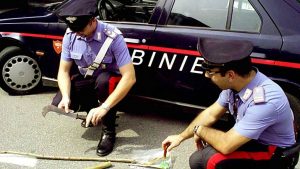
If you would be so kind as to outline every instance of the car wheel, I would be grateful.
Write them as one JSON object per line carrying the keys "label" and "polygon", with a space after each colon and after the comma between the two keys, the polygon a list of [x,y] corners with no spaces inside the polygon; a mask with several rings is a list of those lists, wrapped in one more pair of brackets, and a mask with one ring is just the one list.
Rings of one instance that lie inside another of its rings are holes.
{"label": "car wheel", "polygon": [[288,99],[292,110],[293,110],[294,118],[294,127],[296,132],[297,142],[300,142],[300,100],[295,96],[289,93],[286,93]]}
{"label": "car wheel", "polygon": [[20,48],[16,46],[7,47],[0,52],[0,85],[2,89],[10,94],[18,95],[27,94],[31,92],[39,86],[41,85],[41,71],[38,64],[35,59]]}

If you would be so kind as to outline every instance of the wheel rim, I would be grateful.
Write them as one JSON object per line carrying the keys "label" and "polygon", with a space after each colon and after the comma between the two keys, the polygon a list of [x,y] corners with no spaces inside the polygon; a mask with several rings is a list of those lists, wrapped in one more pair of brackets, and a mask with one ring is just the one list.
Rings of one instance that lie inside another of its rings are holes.
{"label": "wheel rim", "polygon": [[33,58],[23,55],[19,55],[13,57],[7,61],[4,65],[2,72],[2,76],[6,85],[12,89],[19,91],[26,91],[32,89],[38,85],[40,81],[41,77],[41,72],[39,67],[37,63]]}

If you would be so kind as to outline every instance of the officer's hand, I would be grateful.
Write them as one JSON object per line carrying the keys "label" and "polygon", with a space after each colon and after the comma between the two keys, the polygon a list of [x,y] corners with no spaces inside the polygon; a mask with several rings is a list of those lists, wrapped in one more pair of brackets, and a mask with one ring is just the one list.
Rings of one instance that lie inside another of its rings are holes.
{"label": "officer's hand", "polygon": [[197,150],[201,150],[205,147],[203,146],[206,145],[206,142],[201,139],[200,137],[195,134],[194,135],[194,139],[197,149]]}
{"label": "officer's hand", "polygon": [[70,103],[70,99],[68,98],[62,98],[62,99],[58,105],[58,108],[64,109],[66,113],[69,113],[70,111],[69,107]]}
{"label": "officer's hand", "polygon": [[163,148],[168,147],[167,150],[168,152],[172,150],[174,148],[178,146],[184,139],[181,135],[170,135],[172,136],[168,136],[162,143],[162,148],[165,149]]}
{"label": "officer's hand", "polygon": [[93,122],[91,123],[95,126],[97,126],[101,120],[107,112],[107,110],[100,107],[96,107],[98,108],[94,108],[90,110],[86,119],[86,127],[89,126],[90,122]]}
{"label": "officer's hand", "polygon": [[86,118],[86,124],[85,122],[86,127],[85,125],[86,128],[89,127],[91,121],[93,117],[93,115],[95,112],[95,110],[93,109],[91,109],[88,114]]}

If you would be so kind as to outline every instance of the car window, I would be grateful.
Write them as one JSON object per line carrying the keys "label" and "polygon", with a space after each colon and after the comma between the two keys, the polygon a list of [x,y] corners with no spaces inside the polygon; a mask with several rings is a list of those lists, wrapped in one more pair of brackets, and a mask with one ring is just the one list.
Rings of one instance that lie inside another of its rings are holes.
{"label": "car window", "polygon": [[[188,4],[186,0],[175,0],[172,10],[167,23],[169,25],[191,26],[202,27],[206,27],[216,29],[221,29],[225,31],[228,14],[229,0],[220,0],[216,1],[208,0],[189,0]],[[240,31],[255,32],[259,32],[261,25],[261,20],[259,16],[248,0],[234,0],[232,18],[230,30]]]}
{"label": "car window", "polygon": [[228,11],[228,8],[229,0],[193,0],[180,0],[175,0],[171,13],[168,20],[168,25],[194,26],[201,27],[206,27],[220,29],[225,29]]}
{"label": "car window", "polygon": [[155,6],[158,0],[139,0],[141,1],[133,0],[99,0],[98,6],[99,16],[99,20],[112,21],[134,22],[146,23],[149,21],[152,14]]}
{"label": "car window", "polygon": [[234,3],[232,19],[231,26],[230,30],[235,30],[253,32],[259,32],[260,30],[261,25],[261,21],[259,16],[256,12],[254,8],[252,6],[248,1],[249,0],[235,0]]}

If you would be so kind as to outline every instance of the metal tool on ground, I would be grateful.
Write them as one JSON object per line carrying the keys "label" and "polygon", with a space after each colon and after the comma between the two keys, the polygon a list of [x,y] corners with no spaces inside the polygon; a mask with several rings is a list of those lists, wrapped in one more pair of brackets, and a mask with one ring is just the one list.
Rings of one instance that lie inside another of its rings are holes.
{"label": "metal tool on ground", "polygon": [[68,113],[67,114],[64,110],[57,107],[53,105],[48,105],[43,108],[42,115],[45,117],[46,116],[48,112],[54,112],[58,114],[58,115],[62,115],[77,119],[83,120],[81,124],[82,127],[89,127],[91,126],[86,126],[86,121],[87,115],[82,115],[77,113],[79,112],[75,112],[72,110]]}

